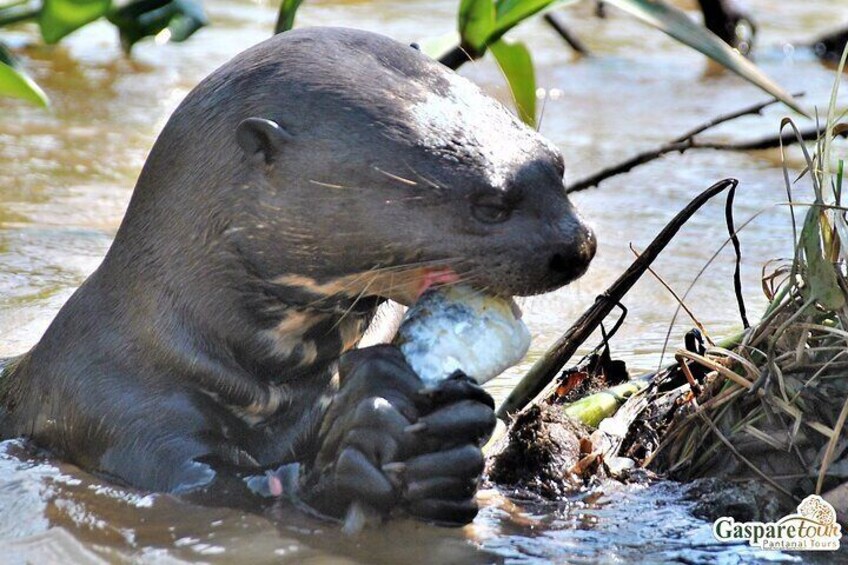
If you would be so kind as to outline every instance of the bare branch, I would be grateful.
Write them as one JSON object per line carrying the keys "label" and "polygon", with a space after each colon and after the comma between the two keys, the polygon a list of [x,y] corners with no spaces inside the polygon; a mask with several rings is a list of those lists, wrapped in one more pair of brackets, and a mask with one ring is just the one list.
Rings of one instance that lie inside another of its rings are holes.
{"label": "bare branch", "polygon": [[710,199],[728,188],[735,187],[738,182],[734,179],[725,179],[715,184],[700,194],[673,218],[631,265],[594,303],[549,350],[545,352],[513,390],[498,410],[498,417],[504,420],[521,410],[530,402],[548,385],[576,351],[595,330],[638,280],[691,216]]}
{"label": "bare branch", "polygon": [[[650,162],[670,153],[682,153],[694,149],[705,149],[731,151],[745,151],[769,149],[795,144],[804,141],[815,141],[824,131],[823,127],[813,127],[801,131],[800,137],[787,133],[763,137],[751,140],[735,142],[700,141],[696,139],[698,135],[723,123],[748,115],[760,114],[767,107],[778,102],[775,98],[766,102],[759,103],[728,114],[719,116],[697,127],[665,144],[655,148],[643,151],[621,162],[601,170],[568,186],[567,192],[572,193],[598,186],[604,180],[627,172],[640,165]],[[839,131],[834,134],[843,137],[848,137],[848,131]],[[803,96],[802,92],[794,96]]]}
{"label": "bare branch", "polygon": [[576,35],[568,29],[563,22],[552,13],[546,13],[544,17],[545,22],[549,24],[572,49],[581,56],[587,56],[591,54],[588,49]]}

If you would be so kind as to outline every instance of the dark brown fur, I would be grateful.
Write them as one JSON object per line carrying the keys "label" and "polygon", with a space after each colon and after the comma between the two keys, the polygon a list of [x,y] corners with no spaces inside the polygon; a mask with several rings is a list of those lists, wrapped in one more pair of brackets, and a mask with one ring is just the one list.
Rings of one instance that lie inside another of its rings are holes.
{"label": "dark brown fur", "polygon": [[429,268],[451,269],[460,279],[501,294],[532,294],[557,288],[583,273],[594,252],[594,239],[566,198],[562,183],[563,165],[561,153],[472,85],[415,50],[374,34],[351,30],[312,28],[279,35],[242,53],[199,84],[174,113],[150,153],[121,226],[103,263],[66,303],[37,346],[12,364],[0,379],[0,437],[24,436],[87,469],[148,490],[185,492],[209,485],[222,470],[254,474],[286,463],[312,461],[324,444],[319,429],[339,387],[336,371],[338,357],[356,344],[378,304],[389,297],[408,302]]}

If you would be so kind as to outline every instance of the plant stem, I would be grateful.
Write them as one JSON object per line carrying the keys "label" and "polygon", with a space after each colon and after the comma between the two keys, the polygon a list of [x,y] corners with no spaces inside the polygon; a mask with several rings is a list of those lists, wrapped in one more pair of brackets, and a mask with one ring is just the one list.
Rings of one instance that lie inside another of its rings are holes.
{"label": "plant stem", "polygon": [[0,27],[31,20],[36,19],[40,13],[42,8],[40,4],[33,8],[28,2],[14,4],[0,8]]}
{"label": "plant stem", "polygon": [[597,328],[605,318],[639,279],[680,229],[697,210],[711,198],[738,183],[735,179],[726,179],[715,184],[700,194],[670,221],[644,251],[618,279],[595,302],[569,329],[533,366],[513,390],[497,412],[498,417],[504,420],[525,407],[530,402],[550,383],[575,352]]}
{"label": "plant stem", "polygon": [[476,53],[472,50],[461,45],[457,45],[439,58],[439,62],[451,69],[456,70],[465,63],[480,58],[481,55]]}
{"label": "plant stem", "polygon": [[634,379],[621,384],[589,395],[562,407],[563,412],[568,416],[579,421],[588,426],[596,428],[603,419],[613,416],[616,412],[629,397],[647,387],[654,375],[649,375],[648,378]]}
{"label": "plant stem", "polygon": [[578,37],[570,30],[552,13],[544,14],[544,19],[576,53],[582,56],[588,56],[590,53],[588,49]]}

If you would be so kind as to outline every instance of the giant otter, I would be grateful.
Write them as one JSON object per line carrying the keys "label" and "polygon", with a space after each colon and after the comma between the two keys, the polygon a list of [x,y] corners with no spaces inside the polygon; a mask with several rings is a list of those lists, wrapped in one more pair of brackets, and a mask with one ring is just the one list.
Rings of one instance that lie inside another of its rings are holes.
{"label": "giant otter", "polygon": [[240,54],[201,82],[173,113],[147,159],[116,237],[101,265],[70,298],[34,349],[9,363],[0,381],[0,438],[22,436],[91,472],[146,490],[179,493],[208,492],[226,478],[255,485],[266,470],[298,464],[294,483],[299,499],[325,515],[339,516],[353,499],[386,513],[405,513],[437,523],[465,524],[477,513],[473,498],[483,463],[479,445],[495,425],[491,397],[463,375],[427,390],[392,345],[353,349],[380,303],[388,299],[410,304],[427,286],[461,281],[505,295],[525,295],[554,290],[583,273],[594,253],[595,241],[562,190],[563,158],[558,150],[467,81],[416,50],[372,33],[338,28],[310,28],[278,35]]}

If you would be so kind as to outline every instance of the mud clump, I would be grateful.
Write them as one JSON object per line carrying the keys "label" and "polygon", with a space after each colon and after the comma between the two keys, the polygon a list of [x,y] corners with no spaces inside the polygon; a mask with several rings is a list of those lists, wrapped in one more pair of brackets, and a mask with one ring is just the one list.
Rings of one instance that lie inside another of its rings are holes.
{"label": "mud clump", "polygon": [[581,440],[589,435],[588,428],[564,415],[559,409],[541,403],[532,406],[519,414],[510,425],[506,434],[494,447],[487,465],[488,480],[496,484],[540,495],[546,498],[556,498],[580,488],[584,483],[580,476],[572,472],[578,463],[585,458],[585,438],[581,449]]}

